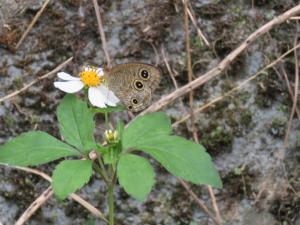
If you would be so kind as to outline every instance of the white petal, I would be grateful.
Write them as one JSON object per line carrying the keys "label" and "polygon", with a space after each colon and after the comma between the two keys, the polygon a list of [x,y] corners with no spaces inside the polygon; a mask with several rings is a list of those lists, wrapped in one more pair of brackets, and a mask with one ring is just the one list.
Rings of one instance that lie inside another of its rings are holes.
{"label": "white petal", "polygon": [[97,67],[90,65],[85,65],[84,67],[84,71],[94,71],[98,68]]}
{"label": "white petal", "polygon": [[76,81],[66,81],[58,82],[54,82],[54,86],[59,89],[67,93],[73,93],[77,92],[83,88],[84,86],[83,82],[75,80]]}
{"label": "white petal", "polygon": [[90,68],[89,65],[85,65],[83,68],[83,71],[87,71],[91,69]]}
{"label": "white petal", "polygon": [[108,89],[105,85],[102,85],[98,87],[98,88],[105,98],[105,103],[108,105],[112,106],[116,106],[116,105],[120,100],[116,97],[114,93]]}
{"label": "white petal", "polygon": [[95,106],[101,108],[105,108],[106,106],[104,101],[105,99],[103,95],[99,89],[95,87],[90,87],[88,91],[88,96],[89,100],[93,106]]}
{"label": "white petal", "polygon": [[68,81],[76,80],[80,80],[80,78],[72,76],[69,74],[64,72],[60,72],[58,73],[57,74],[57,75],[60,79]]}
{"label": "white petal", "polygon": [[97,75],[99,76],[103,76],[104,74],[103,68],[98,68],[96,71]]}

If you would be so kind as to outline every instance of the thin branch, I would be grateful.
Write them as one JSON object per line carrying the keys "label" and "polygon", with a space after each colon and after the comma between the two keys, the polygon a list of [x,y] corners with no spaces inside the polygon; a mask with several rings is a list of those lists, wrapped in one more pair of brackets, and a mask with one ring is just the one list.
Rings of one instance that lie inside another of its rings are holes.
{"label": "thin branch", "polygon": [[53,191],[51,187],[52,186],[50,186],[33,202],[32,203],[24,212],[19,218],[15,224],[16,225],[22,225],[26,223],[29,219],[44,203],[53,195]]}
{"label": "thin branch", "polygon": [[253,0],[251,1],[251,5],[252,11],[255,7],[255,1]]}
{"label": "thin branch", "polygon": [[203,75],[194,80],[190,83],[176,90],[168,95],[163,97],[158,101],[149,106],[146,110],[145,110],[139,115],[143,115],[147,113],[157,111],[175,100],[180,97],[186,94],[195,89],[201,85],[215,77],[221,73],[231,64],[233,60],[247,48],[253,42],[259,37],[266,33],[275,26],[284,22],[296,14],[300,12],[300,4],[295,7],[289,10],[277,17],[273,19],[269,22],[261,27],[249,36],[239,47],[234,50],[218,64],[218,66],[214,68],[207,72]]}
{"label": "thin branch", "polygon": [[[162,57],[167,69],[170,76],[172,80],[173,84],[176,90],[177,88],[178,90],[178,84],[176,80],[175,75],[168,61],[165,51],[164,47],[162,44],[161,51]],[[180,106],[182,113],[186,113],[186,111],[184,107],[184,104],[181,98],[179,98]]]}
{"label": "thin branch", "polygon": [[222,224],[222,220],[219,208],[217,204],[216,198],[212,187],[209,185],[207,185],[207,186],[209,193],[212,203],[214,210],[216,214],[216,215],[217,224],[221,224],[220,225]]}
{"label": "thin branch", "polygon": [[191,189],[186,182],[185,182],[179,178],[178,179],[181,184],[186,190],[198,205],[217,225],[218,223],[218,222],[211,211],[205,206],[204,202],[197,197],[197,196]]}
{"label": "thin branch", "polygon": [[[285,70],[283,65],[281,64],[279,65],[281,72],[282,70],[283,78],[282,77],[281,73],[279,72],[277,68],[273,67],[274,71],[277,73],[280,78],[285,80],[287,87],[289,93],[292,100],[293,102],[294,96],[294,95],[290,82],[288,78],[288,76]],[[296,113],[298,117],[299,123],[300,121],[300,112],[297,106],[296,108]]]}
{"label": "thin branch", "polygon": [[165,50],[163,45],[161,48],[161,52],[163,59],[163,60],[168,71],[172,81],[175,88],[176,89],[178,89],[178,86],[177,81],[176,81],[174,72],[172,70],[167,58],[166,55]]}
{"label": "thin branch", "polygon": [[80,196],[74,193],[70,194],[70,197],[81,205],[88,210],[95,216],[100,218],[106,222],[107,224],[108,222],[109,221],[105,218],[104,214],[92,205]]}
{"label": "thin branch", "polygon": [[45,1],[41,8],[37,13],[34,18],[33,18],[31,22],[24,33],[23,34],[18,42],[15,47],[15,50],[17,50],[24,40],[28,34],[39,18],[43,12],[50,1],[51,0],[45,0]]}
{"label": "thin branch", "polygon": [[[193,73],[192,68],[191,56],[190,51],[190,45],[189,28],[188,9],[188,0],[184,0],[184,25],[186,50],[186,54],[187,62],[186,61],[188,72],[188,83],[192,82]],[[198,138],[194,121],[193,101],[193,93],[192,89],[189,93],[189,105],[190,111],[191,129],[193,136],[196,141],[198,141]]]}
{"label": "thin branch", "polygon": [[157,48],[155,46],[152,42],[148,41],[145,42],[148,43],[152,48],[155,54],[156,58],[155,62],[155,66],[158,66],[160,61],[160,59]]}
{"label": "thin branch", "polygon": [[[96,208],[77,194],[74,193],[69,196],[88,210],[95,216],[100,218],[106,222],[108,222],[103,213]],[[50,176],[43,172],[38,170],[26,167],[13,166],[12,168],[18,169],[23,171],[35,174],[41,177],[50,182],[52,182],[52,180]]]}
{"label": "thin branch", "polygon": [[[193,12],[191,5],[189,3],[189,7],[187,9],[188,15],[194,26],[196,30],[199,37],[203,40],[207,47],[210,47],[210,43],[209,42],[201,30],[197,25],[196,19],[195,18],[192,12]],[[183,3],[186,0],[182,0]]]}
{"label": "thin branch", "polygon": [[[185,34],[186,52],[188,75],[188,83],[192,82],[193,73],[192,68],[192,61],[190,51],[190,44],[189,29],[188,8],[188,0],[183,0],[184,8],[184,26]],[[192,89],[189,93],[189,101],[190,115],[192,131],[193,137],[196,143],[199,143],[198,137],[194,121],[193,98],[193,93]],[[213,191],[211,187],[207,186],[209,191],[216,214],[216,218],[214,218],[214,222],[218,225],[221,225],[222,223],[221,217],[219,211]],[[196,197],[196,195],[188,186],[183,180],[180,180],[180,182],[188,192],[192,196]],[[203,205],[199,198],[196,198],[197,202],[199,202],[198,204],[204,211]]]}
{"label": "thin branch", "polygon": [[[176,89],[178,88],[178,85],[174,75],[169,64],[165,54],[164,47],[161,48],[161,53],[166,66],[168,70],[170,76]],[[204,211],[207,209],[203,202],[197,197],[197,195],[190,189],[186,187],[188,187],[187,183],[186,183],[182,180],[180,180],[180,182],[186,190],[189,189],[189,193],[193,193],[194,198],[196,197],[197,200],[195,201],[199,201],[202,203],[198,204]],[[183,113],[185,111],[182,100],[180,98],[180,101]],[[205,208],[202,208],[203,204]]]}
{"label": "thin branch", "polygon": [[52,178],[47,174],[39,170],[30,168],[28,167],[12,166],[10,167],[13,168],[24,171],[28,173],[36,174],[37,175],[41,177],[51,183],[52,182]]}
{"label": "thin branch", "polygon": [[[296,36],[294,42],[294,47],[292,50],[294,51],[295,65],[295,87],[293,99],[293,104],[292,109],[288,123],[288,127],[286,133],[285,139],[284,141],[283,148],[280,148],[277,157],[276,161],[272,164],[270,171],[267,177],[268,178],[264,178],[264,182],[256,198],[255,199],[254,204],[257,204],[260,199],[263,195],[263,194],[267,189],[269,190],[267,186],[268,186],[273,179],[276,170],[275,170],[280,164],[284,160],[286,151],[284,151],[288,146],[288,136],[290,132],[290,125],[293,118],[294,113],[295,113],[297,102],[298,89],[299,81],[299,71],[298,67],[299,67],[298,63],[297,50],[297,46],[299,45],[296,45],[298,35],[296,33]],[[294,190],[294,188],[290,185],[290,189]],[[286,178],[288,183],[289,183],[288,179],[285,177]],[[274,187],[277,188],[277,185]]]}
{"label": "thin branch", "polygon": [[40,81],[45,79],[58,72],[59,71],[68,64],[72,61],[73,57],[68,58],[66,61],[62,63],[54,69],[48,73],[42,76],[37,78],[31,82],[25,85],[20,89],[1,98],[0,99],[0,103],[6,100],[8,100],[16,96],[25,91],[30,87],[34,85]]}
{"label": "thin branch", "polygon": [[[285,57],[296,49],[300,48],[300,43],[299,43],[291,49],[286,52],[283,54],[278,58],[271,63],[266,66],[260,70],[255,74],[242,82],[238,85],[223,95],[216,98],[211,101],[200,107],[194,111],[195,114],[199,113],[205,109],[224,99],[225,97],[229,96],[235,92],[235,91],[239,90],[249,82],[255,79],[260,75],[263,74],[264,71],[272,67],[280,61]],[[174,127],[183,122],[184,122],[190,118],[190,115],[188,114],[184,116],[179,120],[172,124],[173,128]]]}
{"label": "thin branch", "polygon": [[[288,123],[287,129],[284,141],[284,145],[287,149],[288,145],[288,140],[291,128],[292,122],[297,106],[298,97],[299,79],[299,65],[298,60],[297,49],[294,50],[295,66],[295,80],[294,91],[294,95],[292,109]],[[294,45],[295,47],[298,39],[298,35],[296,35],[294,43]],[[298,29],[297,30],[298,32]]]}
{"label": "thin branch", "polygon": [[98,27],[102,44],[102,45],[105,55],[107,62],[108,67],[111,67],[111,60],[110,56],[108,52],[108,49],[107,44],[103,27],[102,18],[101,19],[100,9],[97,0],[93,0],[93,3],[97,19]]}

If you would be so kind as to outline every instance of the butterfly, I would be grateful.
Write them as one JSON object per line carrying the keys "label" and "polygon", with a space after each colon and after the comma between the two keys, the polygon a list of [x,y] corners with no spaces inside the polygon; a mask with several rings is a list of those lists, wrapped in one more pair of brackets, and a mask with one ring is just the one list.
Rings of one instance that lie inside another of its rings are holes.
{"label": "butterfly", "polygon": [[146,108],[151,103],[152,95],[154,91],[158,86],[160,82],[161,78],[161,71],[159,68],[149,64],[141,63],[125,63],[116,65],[110,68],[104,68],[104,77],[107,83],[108,88],[117,96],[126,107],[129,111],[137,112],[142,110]]}

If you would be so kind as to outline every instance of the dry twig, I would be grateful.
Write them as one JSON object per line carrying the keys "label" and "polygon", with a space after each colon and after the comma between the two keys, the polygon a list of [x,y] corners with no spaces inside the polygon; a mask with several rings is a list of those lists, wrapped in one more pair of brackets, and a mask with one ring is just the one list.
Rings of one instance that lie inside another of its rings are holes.
{"label": "dry twig", "polygon": [[[192,68],[192,63],[190,51],[190,43],[189,30],[188,9],[188,0],[184,0],[184,27],[185,33],[186,51],[187,59],[188,79],[188,83],[192,82],[193,73]],[[189,102],[190,114],[192,131],[193,137],[196,143],[199,143],[198,137],[195,125],[194,118],[193,96],[193,91],[191,90],[189,94]],[[213,218],[215,223],[218,225],[221,225],[222,223],[221,217],[219,211],[214,193],[211,187],[212,186],[207,185],[208,188],[216,214],[216,218]],[[196,195],[188,186],[183,180],[180,180],[180,182],[189,193],[198,202],[202,202],[196,196]],[[197,203],[204,211],[206,210],[205,205],[201,204]]]}
{"label": "dry twig", "polygon": [[163,60],[168,71],[172,81],[175,88],[176,89],[178,89],[178,85],[176,79],[175,80],[175,75],[171,68],[171,67],[166,56],[165,50],[163,46],[161,48],[161,52],[163,59]]}
{"label": "dry twig", "polygon": [[[192,9],[190,5],[189,5],[187,9],[187,11],[188,15],[194,26],[196,30],[198,35],[204,42],[207,47],[210,47],[210,43],[209,42],[201,30],[197,25],[196,19],[195,18],[192,12]],[[182,0],[183,4],[185,0]]]}
{"label": "dry twig", "polygon": [[[288,146],[288,138],[290,133],[292,122],[297,106],[298,95],[299,81],[299,65],[298,60],[297,49],[294,50],[295,66],[295,79],[294,92],[293,103],[291,112],[290,117],[288,123],[287,129],[284,141],[284,145],[286,149]],[[294,43],[294,46],[296,46],[298,38],[298,35],[296,35]],[[298,29],[297,30],[298,32]]]}
{"label": "dry twig", "polygon": [[218,222],[211,211],[205,206],[204,202],[197,197],[197,196],[191,189],[186,182],[185,182],[179,178],[178,180],[179,180],[181,184],[186,190],[198,205],[201,209],[202,208],[205,213],[207,213],[212,220],[217,224],[219,224]]}
{"label": "dry twig", "polygon": [[53,191],[51,187],[52,186],[50,186],[33,202],[19,218],[15,224],[16,225],[21,225],[25,224],[30,217],[53,195]]}
{"label": "dry twig", "polygon": [[[190,42],[189,31],[189,27],[188,12],[187,14],[188,8],[188,0],[184,0],[184,22],[185,38],[186,50],[187,62],[188,76],[188,83],[192,82],[193,73],[192,68],[191,56],[190,51]],[[189,95],[189,103],[190,111],[191,129],[193,136],[196,141],[198,141],[198,138],[194,121],[193,101],[193,92],[194,91],[190,90]]]}
{"label": "dry twig", "polygon": [[300,4],[295,7],[289,10],[277,17],[273,19],[261,27],[249,36],[239,47],[234,50],[218,64],[218,66],[214,68],[207,72],[203,75],[194,80],[190,83],[176,90],[168,95],[163,97],[158,101],[154,103],[141,113],[140,115],[143,115],[149,112],[157,111],[175,100],[180,97],[186,94],[195,89],[206,82],[210,80],[224,71],[240,53],[241,53],[253,42],[259,37],[267,32],[275,26],[286,21],[291,17],[299,13],[300,11]]}
{"label": "dry twig", "polygon": [[[162,45],[161,50],[161,52],[163,60],[170,76],[172,80],[173,84],[176,90],[177,88],[178,90],[178,84],[176,80],[175,75],[173,71],[174,70],[172,70],[167,58],[164,47]],[[186,113],[186,111],[184,107],[184,104],[181,98],[179,99],[180,103],[180,106],[182,113]]]}
{"label": "dry twig", "polygon": [[17,50],[24,40],[28,34],[39,18],[43,12],[50,1],[51,0],[45,0],[45,1],[41,8],[37,13],[25,31],[18,42],[15,47],[15,50]]}
{"label": "dry twig", "polygon": [[[205,109],[224,99],[225,97],[229,96],[235,92],[235,91],[239,90],[249,82],[252,80],[256,79],[259,75],[263,74],[264,71],[272,67],[280,61],[289,54],[296,49],[300,48],[300,43],[299,43],[291,49],[286,52],[283,54],[278,58],[271,63],[266,66],[260,70],[255,74],[242,82],[240,84],[224,94],[224,95],[218,97],[209,102],[195,110],[195,114],[199,113]],[[188,114],[184,116],[179,120],[172,124],[173,128],[174,127],[183,122],[184,122],[189,119],[190,115]]]}
{"label": "dry twig", "polygon": [[100,34],[102,45],[106,58],[108,67],[111,67],[111,60],[110,56],[108,52],[108,49],[107,44],[103,27],[102,19],[101,17],[99,5],[98,6],[97,0],[93,0],[93,3],[97,19],[99,32]]}
{"label": "dry twig", "polygon": [[[279,72],[277,68],[273,67],[274,71],[277,73],[280,78],[285,80],[286,82],[287,88],[289,93],[292,100],[293,102],[294,96],[294,95],[290,82],[288,78],[288,76],[285,70],[283,65],[281,64],[279,65],[281,72],[282,70],[283,78],[282,77],[281,73]],[[298,117],[299,123],[300,121],[300,112],[297,106],[296,108],[296,113]]]}
{"label": "dry twig", "polygon": [[222,225],[222,220],[220,212],[216,199],[213,189],[210,185],[207,185],[207,186],[209,193],[212,203],[216,216],[217,223],[215,224]]}
{"label": "dry twig", "polygon": [[73,57],[71,57],[59,65],[54,69],[46,74],[42,76],[37,78],[31,82],[25,85],[20,89],[1,98],[0,99],[0,103],[6,100],[8,100],[16,96],[25,91],[30,87],[34,85],[38,82],[47,78],[61,70],[61,69],[72,61]]}
{"label": "dry twig", "polygon": [[[197,203],[198,201],[198,206],[203,209],[203,210],[205,213],[207,209],[209,211],[205,205],[197,196],[188,186],[188,184],[184,181],[180,179],[179,180],[183,187],[187,190],[189,194],[192,193],[191,196],[192,194],[193,200],[194,198]],[[168,70],[170,76],[176,89],[178,88],[178,85],[175,78],[174,73],[173,73],[166,57],[164,47],[162,47],[161,51],[164,62]],[[181,106],[182,110],[182,112],[185,112],[184,106],[182,100],[180,99]],[[212,216],[213,216],[212,212],[211,215],[210,214],[207,215]],[[213,219],[217,221],[217,219],[213,218],[211,219]]]}
{"label": "dry twig", "polygon": [[[88,202],[78,195],[74,193],[73,193],[69,196],[76,201],[88,210],[95,216],[100,218],[106,222],[108,222],[103,213],[93,206]],[[35,174],[41,177],[50,182],[52,182],[52,180],[50,176],[43,172],[38,170],[26,167],[13,166],[12,168],[14,168],[27,172]]]}
{"label": "dry twig", "polygon": [[300,20],[300,16],[294,16],[296,17],[291,17],[290,20]]}

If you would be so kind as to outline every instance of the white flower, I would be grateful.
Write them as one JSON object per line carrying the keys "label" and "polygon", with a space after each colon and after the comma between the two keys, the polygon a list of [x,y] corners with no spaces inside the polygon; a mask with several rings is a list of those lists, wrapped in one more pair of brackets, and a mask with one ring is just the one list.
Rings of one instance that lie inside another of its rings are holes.
{"label": "white flower", "polygon": [[106,105],[112,106],[116,106],[119,100],[112,91],[111,92],[105,84],[104,72],[102,68],[98,68],[90,66],[85,66],[81,72],[80,71],[79,77],[75,77],[67,73],[63,72],[60,72],[56,75],[63,81],[58,81],[54,82],[54,86],[59,89],[67,93],[74,93],[79,91],[85,87],[89,88],[88,89],[88,96],[90,103],[94,106],[105,109]]}

